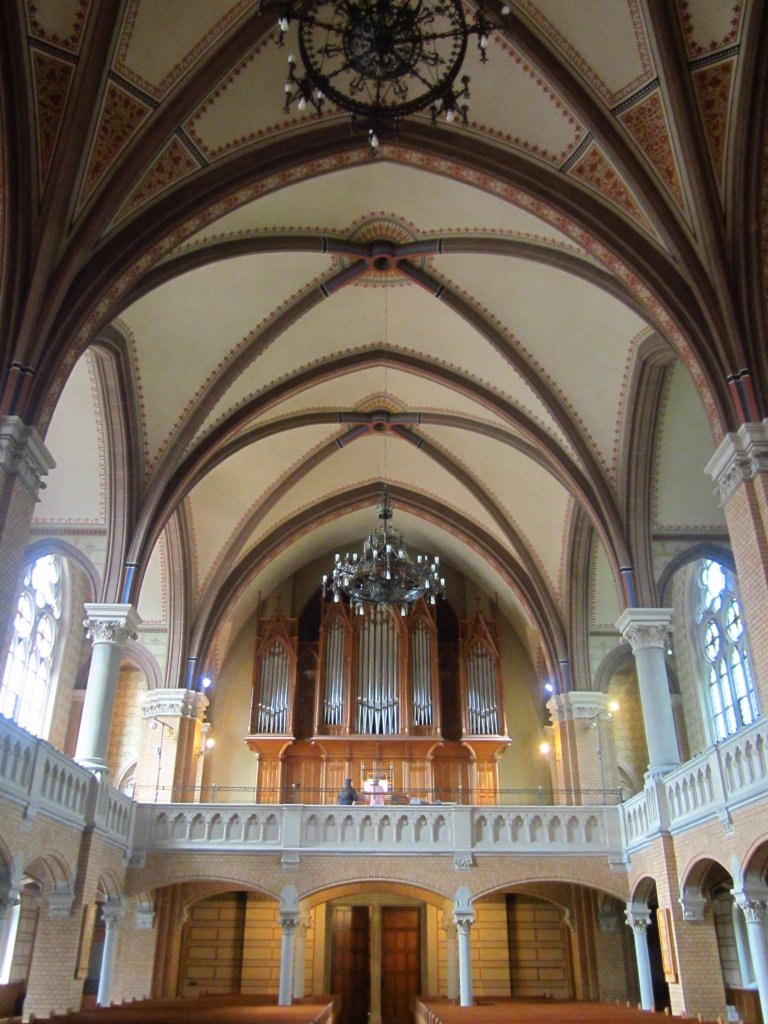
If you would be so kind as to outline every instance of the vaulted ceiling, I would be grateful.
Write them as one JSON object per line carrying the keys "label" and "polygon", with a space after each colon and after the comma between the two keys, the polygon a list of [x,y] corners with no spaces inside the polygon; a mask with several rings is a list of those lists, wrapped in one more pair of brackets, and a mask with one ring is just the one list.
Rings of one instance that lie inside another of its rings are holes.
{"label": "vaulted ceiling", "polygon": [[179,605],[188,651],[207,652],[224,623],[231,634],[262,593],[321,554],[369,531],[385,477],[396,502],[396,522],[414,546],[432,549],[499,599],[550,666],[568,653],[580,537],[598,537],[608,578],[634,566],[641,602],[655,599],[649,552],[654,533],[696,534],[724,529],[702,467],[722,433],[766,410],[764,283],[766,6],[761,0],[518,0],[485,5],[494,24],[487,65],[469,54],[470,124],[432,127],[424,116],[405,120],[397,137],[383,133],[378,157],[334,108],[323,116],[281,112],[286,51],[276,47],[274,18],[250,0],[9,0],[0,6],[3,133],[0,316],[6,380],[3,409],[39,426],[59,463],[37,515],[40,527],[103,525],[109,534],[100,556],[105,600],[119,597],[124,563],[139,565],[128,597],[138,600],[149,564],[163,560],[163,585]]}

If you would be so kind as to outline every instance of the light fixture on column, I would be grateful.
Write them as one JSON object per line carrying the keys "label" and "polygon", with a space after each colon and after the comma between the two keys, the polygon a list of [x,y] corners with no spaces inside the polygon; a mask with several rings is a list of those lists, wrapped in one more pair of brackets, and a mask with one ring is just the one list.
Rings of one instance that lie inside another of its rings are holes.
{"label": "light fixture on column", "polygon": [[481,1],[468,25],[461,0],[309,0],[303,4],[289,0],[269,5],[278,13],[279,46],[283,46],[292,21],[298,22],[298,47],[302,68],[297,72],[297,59],[292,52],[288,59],[288,73],[285,85],[285,113],[295,105],[300,112],[311,106],[320,115],[327,100],[350,114],[353,126],[366,130],[373,153],[379,148],[381,130],[396,130],[403,117],[422,111],[429,112],[434,125],[441,116],[448,122],[467,123],[470,76],[464,75],[457,81],[464,62],[470,35],[476,37],[481,62],[486,63],[489,37],[493,27],[485,14]]}

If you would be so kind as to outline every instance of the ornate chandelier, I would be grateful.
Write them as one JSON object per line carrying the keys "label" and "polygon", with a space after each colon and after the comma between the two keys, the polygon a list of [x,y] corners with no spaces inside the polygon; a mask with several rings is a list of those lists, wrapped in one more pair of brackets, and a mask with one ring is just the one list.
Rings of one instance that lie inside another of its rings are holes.
{"label": "ornate chandelier", "polygon": [[469,35],[476,35],[481,61],[486,63],[488,40],[492,27],[479,3],[471,24],[467,24],[461,0],[309,0],[304,4],[290,0],[278,6],[279,45],[283,46],[292,20],[298,21],[298,45],[304,73],[297,73],[296,56],[290,54],[285,89],[285,113],[295,104],[300,111],[309,105],[321,114],[326,99],[350,113],[354,125],[368,130],[370,146],[376,152],[382,127],[396,130],[402,117],[428,109],[433,123],[443,114],[448,122],[467,123],[470,78],[466,75],[456,82],[465,58]]}
{"label": "ornate chandelier", "polygon": [[366,538],[361,559],[356,553],[342,557],[337,552],[331,576],[323,575],[322,582],[326,593],[331,592],[335,603],[346,597],[355,611],[360,615],[379,606],[399,608],[401,615],[406,616],[410,604],[423,597],[431,604],[435,604],[436,597],[445,594],[445,580],[440,574],[440,561],[438,556],[417,555],[415,563],[408,554],[401,534],[389,526],[393,512],[385,490],[383,499],[378,508],[379,527]]}

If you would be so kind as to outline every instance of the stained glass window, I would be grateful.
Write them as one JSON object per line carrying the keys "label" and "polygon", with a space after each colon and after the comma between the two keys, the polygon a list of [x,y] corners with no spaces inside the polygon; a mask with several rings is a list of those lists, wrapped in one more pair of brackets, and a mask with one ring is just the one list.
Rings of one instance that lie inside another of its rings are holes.
{"label": "stained glass window", "polygon": [[703,560],[698,573],[699,599],[697,618],[713,727],[716,740],[721,740],[753,722],[759,713],[747,648],[747,640],[734,578],[726,568],[713,560]]}
{"label": "stained glass window", "polygon": [[51,688],[56,642],[62,610],[62,565],[55,555],[44,555],[27,567],[18,601],[9,653],[0,687],[0,714],[15,721],[34,735],[42,735],[45,725]]}

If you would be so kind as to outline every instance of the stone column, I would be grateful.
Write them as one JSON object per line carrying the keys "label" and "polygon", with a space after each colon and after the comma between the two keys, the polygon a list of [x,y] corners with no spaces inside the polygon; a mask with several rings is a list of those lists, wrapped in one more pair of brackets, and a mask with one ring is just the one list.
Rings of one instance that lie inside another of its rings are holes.
{"label": "stone column", "polygon": [[134,792],[136,800],[147,802],[194,801],[197,794],[196,784],[201,746],[203,738],[202,726],[209,699],[202,693],[181,689],[168,689],[149,690],[142,699],[143,722],[140,737]]}
{"label": "stone column", "polygon": [[626,920],[633,932],[641,998],[641,1006],[643,1010],[654,1010],[654,1000],[652,978],[647,939],[647,929],[650,923],[650,911],[646,909],[635,908],[629,903],[626,913]]}
{"label": "stone column", "polygon": [[300,918],[297,889],[292,885],[285,885],[281,893],[281,901],[279,911],[279,920],[282,931],[278,1005],[287,1006],[292,1005],[293,987],[294,943],[294,935],[296,926]]}
{"label": "stone column", "polygon": [[766,553],[768,549],[768,421],[743,423],[737,432],[727,434],[707,465],[706,470],[715,483],[727,524],[739,582],[739,592],[745,621],[749,634],[756,688],[764,711],[768,706],[768,574],[766,570]]}
{"label": "stone column", "polygon": [[4,891],[0,895],[0,984],[6,984],[11,980],[10,976],[21,908],[21,901],[19,892],[9,886],[3,886]]}
{"label": "stone column", "polygon": [[732,919],[737,955],[743,987],[753,987],[756,983],[745,919],[744,914],[735,900],[732,907]]}
{"label": "stone column", "polygon": [[27,547],[32,516],[40,490],[44,487],[43,478],[55,465],[55,461],[47,450],[35,428],[26,425],[17,416],[0,416],[0,545],[4,554],[0,564],[0,650],[8,650],[18,594],[23,559]]}
{"label": "stone column", "polygon": [[768,932],[765,925],[768,920],[768,892],[761,898],[756,898],[744,890],[734,890],[733,894],[737,904],[743,912],[746,920],[751,958],[758,989],[763,1020],[768,1022]]}
{"label": "stone column", "polygon": [[305,992],[306,960],[306,939],[309,926],[309,914],[305,912],[300,915],[295,928],[294,970],[293,996],[296,1000],[304,998]]}
{"label": "stone column", "polygon": [[283,1006],[292,1006],[293,978],[294,939],[297,921],[295,917],[281,914],[280,919],[282,934],[278,1005]]}
{"label": "stone column", "polygon": [[457,925],[445,914],[443,925],[446,936],[446,974],[447,998],[454,1000],[458,999],[459,992],[457,968],[458,964],[457,935]]}
{"label": "stone column", "polygon": [[134,608],[126,604],[85,604],[86,617],[84,624],[89,637],[94,642],[75,756],[76,761],[98,773],[108,773],[108,766],[106,760],[113,708],[123,648],[129,639],[135,639],[141,620]]}
{"label": "stone column", "polygon": [[472,925],[475,919],[471,893],[467,885],[463,885],[457,890],[454,907],[454,921],[457,930],[458,944],[459,990],[459,1001],[461,1006],[473,1006],[472,971],[470,937]]}
{"label": "stone column", "polygon": [[652,777],[662,775],[681,764],[665,660],[665,652],[672,619],[672,609],[630,608],[623,612],[616,624],[624,639],[630,643],[635,658],[649,759],[647,776]]}
{"label": "stone column", "polygon": [[110,1005],[117,953],[119,932],[119,925],[123,915],[122,908],[103,905],[102,910],[105,926],[105,938],[102,955],[97,996],[97,1005],[102,1006]]}
{"label": "stone column", "polygon": [[563,792],[556,795],[556,803],[570,804],[616,802],[612,792],[620,788],[613,730],[607,695],[600,692],[571,691],[551,697],[547,704],[552,721],[553,741],[553,752],[549,755],[555,758],[554,789],[562,788]]}

